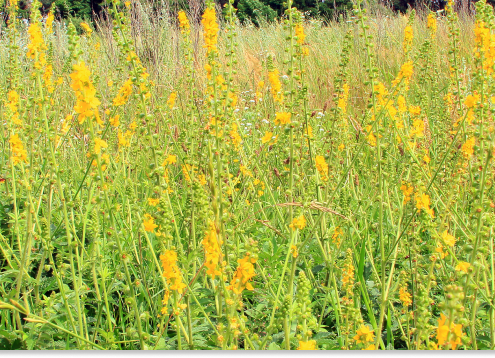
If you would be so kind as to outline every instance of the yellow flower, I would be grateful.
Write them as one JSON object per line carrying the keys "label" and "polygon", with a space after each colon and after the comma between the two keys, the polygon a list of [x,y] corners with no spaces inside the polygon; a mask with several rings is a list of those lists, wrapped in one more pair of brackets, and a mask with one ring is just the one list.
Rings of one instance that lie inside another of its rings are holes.
{"label": "yellow flower", "polygon": [[369,144],[374,147],[375,145],[376,147],[376,141],[377,141],[375,136],[372,131],[372,127],[373,126],[369,125],[365,128],[368,133],[368,135],[367,139]]}
{"label": "yellow flower", "polygon": [[121,116],[117,115],[113,116],[115,117],[111,117],[109,121],[112,126],[115,127],[119,126],[119,117]]}
{"label": "yellow flower", "polygon": [[232,130],[230,131],[229,132],[230,137],[235,150],[238,151],[239,151],[239,147],[242,141],[242,139],[238,131],[238,127],[236,123],[233,123],[232,126]]}
{"label": "yellow flower", "polygon": [[332,242],[338,246],[339,244],[340,246],[341,237],[343,236],[343,232],[341,228],[337,226],[334,230],[334,233],[333,233],[331,238]]}
{"label": "yellow flower", "polygon": [[346,83],[344,83],[343,87],[342,85],[343,92],[340,94],[337,106],[340,108],[343,114],[346,114],[347,109],[347,105],[349,93],[349,85]]}
{"label": "yellow flower", "polygon": [[208,269],[207,274],[211,276],[212,279],[215,279],[215,276],[222,274],[218,269],[221,252],[218,240],[217,231],[214,223],[211,220],[209,223],[208,229],[202,242],[205,252],[205,265]]}
{"label": "yellow flower", "polygon": [[296,349],[299,350],[317,350],[316,341],[314,340],[310,340],[306,342],[304,341],[299,341],[299,347]]}
{"label": "yellow flower", "polygon": [[412,61],[408,61],[401,66],[401,69],[398,74],[396,78],[392,83],[393,86],[397,86],[403,78],[406,85],[407,85],[413,74],[414,70],[413,63]]}
{"label": "yellow flower", "polygon": [[8,101],[6,104],[6,107],[10,109],[10,111],[14,114],[18,112],[19,96],[19,94],[14,90],[10,90],[7,95]]}
{"label": "yellow flower", "polygon": [[474,153],[475,139],[476,138],[472,137],[464,143],[461,147],[461,151],[463,155],[466,159],[469,159]]}
{"label": "yellow flower", "polygon": [[293,245],[292,244],[290,250],[291,252],[293,257],[296,258],[298,257],[298,253],[297,246]]}
{"label": "yellow flower", "polygon": [[207,8],[204,13],[202,17],[202,24],[204,28],[204,33],[203,35],[205,43],[205,48],[207,48],[208,53],[217,51],[216,44],[217,44],[219,27],[216,18],[216,13],[214,8]]}
{"label": "yellow flower", "polygon": [[172,92],[169,97],[167,101],[167,105],[168,105],[170,109],[173,109],[177,95],[177,93],[176,92]]}
{"label": "yellow flower", "polygon": [[399,95],[397,100],[398,108],[399,113],[405,113],[407,110],[406,100],[404,96],[403,95]]}
{"label": "yellow flower", "polygon": [[130,138],[132,135],[132,133],[128,131],[125,134],[119,131],[118,134],[118,141],[119,147],[129,147],[130,145],[130,141],[127,139]]}
{"label": "yellow flower", "polygon": [[423,120],[421,119],[415,119],[413,122],[413,127],[410,132],[409,135],[411,138],[415,136],[419,138],[423,137],[424,135],[425,128],[425,124]]}
{"label": "yellow flower", "polygon": [[74,109],[77,114],[78,112],[78,120],[81,125],[84,122],[86,118],[95,117],[100,124],[97,107],[99,106],[100,102],[96,97],[96,90],[90,78],[91,73],[83,61],[78,63],[73,65],[73,72],[70,76],[72,80],[71,87],[75,92],[77,100]]}
{"label": "yellow flower", "polygon": [[419,116],[421,112],[421,108],[418,106],[410,106],[409,109],[410,114],[414,116]]}
{"label": "yellow flower", "polygon": [[100,154],[101,150],[101,148],[107,148],[108,146],[108,144],[103,140],[99,138],[95,138],[94,143],[95,141],[95,146],[94,148],[95,154]]}
{"label": "yellow flower", "polygon": [[320,155],[319,155],[315,157],[316,167],[320,175],[321,179],[321,180],[325,182],[328,181],[328,165],[326,162],[324,157]]}
{"label": "yellow flower", "polygon": [[129,78],[123,85],[119,90],[119,91],[116,97],[114,98],[113,103],[114,106],[121,106],[126,103],[128,99],[132,92],[133,84],[132,79]]}
{"label": "yellow flower", "polygon": [[273,71],[269,71],[268,74],[269,81],[271,86],[270,90],[272,94],[273,98],[275,102],[282,102],[283,98],[283,93],[281,92],[282,86],[282,85],[279,78],[279,73],[278,69],[274,69]]}
{"label": "yellow flower", "polygon": [[442,233],[441,237],[444,243],[448,246],[452,247],[455,245],[455,241],[456,241],[455,237],[449,234],[447,230],[446,230]]}
{"label": "yellow flower", "polygon": [[309,138],[313,138],[313,130],[311,126],[309,125],[308,125],[305,130],[304,132],[306,133],[303,133],[309,137]]}
{"label": "yellow flower", "polygon": [[461,339],[464,334],[462,331],[462,324],[455,324],[452,320],[450,323],[450,327],[446,325],[447,318],[442,312],[438,320],[437,333],[437,340],[438,346],[442,346],[448,344],[449,344],[451,349],[455,350],[457,346],[461,344]]}
{"label": "yellow flower", "polygon": [[434,37],[436,33],[437,29],[437,21],[434,13],[429,13],[427,19],[427,28],[431,30],[431,36]]}
{"label": "yellow flower", "polygon": [[178,156],[169,154],[165,160],[164,161],[162,165],[163,166],[165,166],[176,163],[177,161],[177,157]]}
{"label": "yellow flower", "polygon": [[276,117],[274,121],[274,123],[278,125],[281,124],[290,124],[291,122],[291,113],[283,112],[281,113],[276,113]]}
{"label": "yellow flower", "polygon": [[434,214],[433,209],[430,208],[430,197],[426,194],[416,195],[416,208],[419,210],[424,209],[426,213],[427,213],[434,218]]}
{"label": "yellow flower", "polygon": [[178,12],[178,14],[179,26],[181,30],[181,33],[189,32],[190,26],[186,13],[182,10]]}
{"label": "yellow flower", "polygon": [[376,348],[374,344],[372,344],[367,347],[362,350],[375,350]]}
{"label": "yellow flower", "polygon": [[360,325],[362,326],[358,329],[356,336],[355,335],[353,339],[359,344],[359,343],[363,343],[370,342],[374,340],[374,331],[369,329],[369,327],[364,325]]}
{"label": "yellow flower", "polygon": [[46,19],[45,26],[47,33],[52,33],[53,29],[52,27],[53,25],[54,17],[52,9],[48,14]]}
{"label": "yellow flower", "polygon": [[263,144],[267,144],[266,143],[270,142],[273,136],[273,132],[265,132],[265,134],[262,138],[261,140]]}
{"label": "yellow flower", "polygon": [[404,286],[399,289],[399,297],[404,307],[407,307],[411,305],[412,303],[411,294],[407,291],[407,287],[405,286]]}
{"label": "yellow flower", "polygon": [[39,22],[32,22],[28,28],[29,40],[27,47],[28,48],[27,57],[36,61],[34,65],[35,69],[41,69],[46,63],[46,59],[45,52],[47,48],[43,38],[42,33]]}
{"label": "yellow flower", "polygon": [[145,213],[145,217],[148,219],[143,221],[143,226],[144,224],[145,231],[150,232],[154,232],[155,228],[156,228],[159,226],[154,223],[154,218],[150,216],[152,215],[146,214]]}
{"label": "yellow flower", "polygon": [[304,33],[304,29],[302,25],[301,24],[297,24],[295,27],[295,34],[297,37],[297,44],[298,42],[301,46],[303,44],[306,36]]}
{"label": "yellow flower", "polygon": [[343,286],[346,291],[352,291],[352,290],[354,283],[354,273],[355,269],[353,264],[352,261],[352,250],[348,248],[347,252],[347,256],[342,273],[342,282]]}
{"label": "yellow flower", "polygon": [[228,289],[233,291],[236,294],[241,294],[244,289],[252,290],[254,289],[250,282],[247,282],[250,280],[256,275],[254,269],[254,263],[258,260],[250,257],[249,253],[242,259],[238,260],[239,265],[234,275],[230,285]]}
{"label": "yellow flower", "polygon": [[158,205],[159,201],[160,201],[159,198],[148,198],[148,203],[150,206],[154,206]]}
{"label": "yellow flower", "polygon": [[435,252],[439,253],[440,258],[443,259],[447,256],[448,256],[448,252],[444,252],[443,249],[443,245],[439,243],[438,242],[437,248],[436,246]]}
{"label": "yellow flower", "polygon": [[207,73],[207,78],[210,79],[211,79],[212,69],[211,65],[207,63],[204,67]]}
{"label": "yellow flower", "polygon": [[85,22],[81,22],[80,25],[84,30],[87,34],[88,36],[92,36],[91,35],[93,31],[90,26],[86,23]]}
{"label": "yellow flower", "polygon": [[182,275],[178,266],[177,265],[177,253],[172,250],[168,250],[164,252],[164,254],[160,255],[160,259],[162,264],[163,272],[162,274],[166,279],[170,286],[168,287],[172,290],[176,290],[181,294],[186,286],[182,281]]}
{"label": "yellow flower", "polygon": [[455,268],[456,271],[461,271],[466,273],[468,272],[468,268],[472,265],[471,264],[467,262],[462,262],[462,261],[458,263]]}
{"label": "yellow flower", "polygon": [[413,29],[411,25],[407,25],[404,31],[404,43],[403,41],[404,52],[407,53],[410,49],[412,45],[413,37]]}
{"label": "yellow flower", "polygon": [[481,99],[480,95],[476,93],[467,96],[464,103],[465,104],[467,108],[472,108],[477,106],[477,104]]}
{"label": "yellow flower", "polygon": [[15,134],[10,137],[9,141],[12,153],[12,157],[13,165],[17,165],[18,163],[23,162],[27,163],[28,162],[27,157],[27,151],[25,150],[22,142],[17,134]]}
{"label": "yellow flower", "polygon": [[299,229],[301,230],[305,228],[307,223],[305,218],[304,215],[300,215],[299,217],[293,219],[291,224],[288,226],[294,230]]}

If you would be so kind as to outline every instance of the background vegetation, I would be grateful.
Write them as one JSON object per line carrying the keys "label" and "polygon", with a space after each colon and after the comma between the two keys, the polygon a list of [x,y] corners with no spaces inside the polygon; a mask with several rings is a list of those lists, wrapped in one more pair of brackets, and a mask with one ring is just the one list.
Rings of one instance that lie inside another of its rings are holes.
{"label": "background vegetation", "polygon": [[451,2],[445,12],[412,11],[392,16],[357,4],[345,21],[330,21],[330,26],[289,6],[280,19],[255,25],[238,22],[231,2],[220,17],[220,7],[192,8],[186,13],[135,1],[111,3],[94,23],[81,23],[79,34],[73,24],[31,11],[29,27],[20,20],[18,2],[8,3],[9,19],[0,40],[0,349],[495,349],[494,141],[495,131],[495,18],[492,6],[479,2],[475,17],[468,13],[458,16]]}

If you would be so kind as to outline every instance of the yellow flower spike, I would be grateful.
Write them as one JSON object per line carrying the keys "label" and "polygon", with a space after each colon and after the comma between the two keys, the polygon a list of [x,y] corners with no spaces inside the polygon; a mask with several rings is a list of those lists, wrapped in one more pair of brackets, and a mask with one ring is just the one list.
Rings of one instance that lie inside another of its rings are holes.
{"label": "yellow flower spike", "polygon": [[181,33],[184,33],[189,32],[190,28],[189,20],[188,19],[186,13],[182,10],[178,12],[178,14],[179,26],[181,30]]}
{"label": "yellow flower spike", "polygon": [[176,291],[181,294],[186,286],[182,281],[182,275],[180,270],[176,263],[178,258],[176,252],[172,250],[165,250],[164,254],[160,255],[160,259],[162,264],[163,272],[162,274],[166,279],[170,286],[169,285],[170,290]]}
{"label": "yellow flower spike", "polygon": [[431,36],[434,37],[437,31],[437,21],[434,13],[429,13],[427,19],[427,28],[430,29],[431,33]]}
{"label": "yellow flower spike", "polygon": [[398,74],[396,78],[391,82],[394,87],[398,85],[401,81],[402,79],[406,86],[407,86],[414,72],[414,68],[413,63],[412,61],[408,61],[401,66],[401,69]]}
{"label": "yellow flower spike", "polygon": [[240,150],[240,145],[242,141],[242,139],[238,131],[238,127],[236,123],[233,123],[232,126],[232,130],[230,131],[229,132],[230,137],[235,150],[238,151]]}
{"label": "yellow flower spike", "polygon": [[10,137],[9,141],[12,153],[12,157],[13,165],[17,165],[19,163],[23,162],[27,163],[28,162],[27,157],[27,151],[25,150],[22,142],[17,134],[15,134]]}
{"label": "yellow flower spike", "polygon": [[218,38],[219,27],[216,18],[216,13],[214,8],[207,8],[204,13],[202,17],[202,24],[204,28],[204,32],[203,34],[205,45],[204,47],[207,48],[208,53],[212,52],[216,52],[217,49],[216,46]]}
{"label": "yellow flower spike", "polygon": [[169,97],[167,101],[167,104],[171,110],[172,108],[173,110],[177,96],[177,94],[176,92],[172,92]]}
{"label": "yellow flower spike", "polygon": [[217,231],[214,223],[210,221],[208,229],[202,242],[205,252],[205,266],[208,268],[207,273],[213,280],[216,276],[222,274],[218,268],[221,253],[219,244],[218,240]]}
{"label": "yellow flower spike", "polygon": [[399,298],[401,301],[404,307],[408,307],[408,306],[412,305],[412,298],[411,294],[407,291],[407,287],[404,286],[399,289]]}
{"label": "yellow flower spike", "polygon": [[86,23],[85,22],[81,22],[80,25],[84,30],[88,36],[92,36],[91,35],[93,31],[90,26]]}
{"label": "yellow flower spike", "polygon": [[123,85],[119,90],[118,94],[117,95],[113,101],[113,105],[116,106],[121,106],[125,104],[132,93],[133,85],[132,79],[129,78]]}
{"label": "yellow flower spike", "polygon": [[328,181],[328,172],[329,168],[327,163],[326,162],[324,157],[320,155],[319,155],[315,157],[315,162],[316,168],[320,175],[322,181],[324,182]]}
{"label": "yellow flower spike", "polygon": [[474,149],[475,143],[476,141],[474,137],[472,137],[464,143],[461,147],[461,151],[463,155],[466,159],[470,159],[474,153]]}
{"label": "yellow flower spike", "polygon": [[85,120],[87,118],[95,117],[99,121],[97,108],[100,104],[100,102],[96,97],[96,90],[94,87],[90,78],[91,73],[83,61],[73,65],[73,72],[70,76],[72,80],[71,87],[75,92],[77,100],[74,109],[78,116],[78,120],[81,125]]}
{"label": "yellow flower spike", "polygon": [[413,39],[413,29],[411,25],[407,25],[404,31],[404,40],[403,44],[404,52],[407,53],[410,49],[412,45]]}
{"label": "yellow flower spike", "polygon": [[282,102],[283,98],[283,93],[281,93],[282,87],[282,85],[279,77],[279,73],[278,69],[274,69],[274,70],[269,72],[268,75],[269,80],[271,87],[270,91],[271,91],[273,98],[275,102]]}
{"label": "yellow flower spike", "polygon": [[47,33],[52,33],[53,31],[53,25],[54,17],[52,9],[48,14],[46,19],[45,26]]}
{"label": "yellow flower spike", "polygon": [[302,25],[301,24],[297,24],[295,27],[295,34],[297,37],[297,43],[301,45],[303,44],[306,36],[304,33],[304,29]]}

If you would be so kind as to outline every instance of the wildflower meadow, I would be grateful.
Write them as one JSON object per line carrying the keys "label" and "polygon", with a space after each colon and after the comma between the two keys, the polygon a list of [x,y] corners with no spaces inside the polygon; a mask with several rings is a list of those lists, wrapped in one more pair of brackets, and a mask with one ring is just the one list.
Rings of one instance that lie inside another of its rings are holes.
{"label": "wildflower meadow", "polygon": [[257,25],[239,22],[233,0],[222,7],[207,0],[199,14],[152,5],[138,0],[109,0],[100,19],[79,24],[40,13],[38,0],[32,3],[29,20],[21,21],[18,0],[6,0],[7,17],[0,34],[0,349],[53,350],[495,350],[495,12],[485,0],[478,1],[474,13],[458,13],[452,0],[441,11],[409,10],[407,14],[383,15],[357,1],[351,11],[332,21],[321,21],[297,10],[289,0],[282,19]]}

